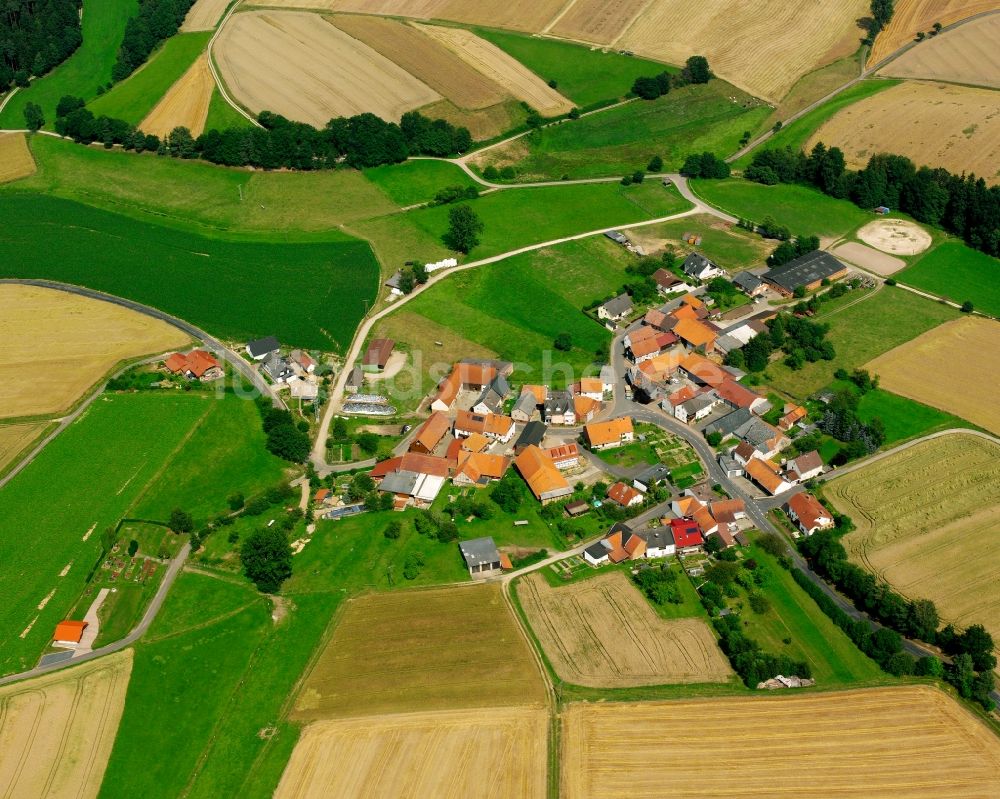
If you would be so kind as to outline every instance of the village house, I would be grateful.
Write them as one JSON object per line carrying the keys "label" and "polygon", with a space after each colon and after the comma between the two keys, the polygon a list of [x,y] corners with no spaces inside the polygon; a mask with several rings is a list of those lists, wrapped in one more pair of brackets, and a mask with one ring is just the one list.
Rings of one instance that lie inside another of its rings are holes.
{"label": "village house", "polygon": [[429,508],[443,486],[450,470],[450,464],[446,459],[417,453],[407,453],[378,463],[371,471],[370,475],[377,485],[379,491],[394,494],[394,510],[401,510],[410,505],[420,508]]}
{"label": "village house", "polygon": [[743,468],[733,457],[727,454],[720,454],[718,460],[720,467],[728,478],[743,477]]}
{"label": "village house", "polygon": [[603,392],[606,394],[614,392],[615,383],[616,379],[614,370],[611,365],[606,364],[601,366],[600,373],[600,378],[602,385]]}
{"label": "village house", "polygon": [[807,412],[804,407],[792,404],[786,404],[783,409],[783,416],[778,420],[777,427],[783,432],[787,432],[806,418]]}
{"label": "village house", "polygon": [[545,454],[551,459],[558,469],[563,470],[573,469],[579,465],[579,446],[574,442],[564,444],[545,450]]}
{"label": "village house", "polygon": [[607,499],[625,508],[633,507],[642,503],[644,498],[642,493],[633,487],[621,482],[617,482],[610,486],[607,492]]}
{"label": "village house", "polygon": [[459,362],[455,364],[449,375],[440,382],[437,395],[431,404],[431,410],[445,412],[450,411],[460,391],[467,390],[480,392],[489,385],[498,372],[492,365]]}
{"label": "village house", "polygon": [[524,448],[516,457],[514,463],[516,468],[537,500],[543,505],[557,501],[572,494],[572,489],[553,461],[545,452],[535,445],[531,445]]}
{"label": "village house", "polygon": [[834,520],[831,513],[811,494],[803,492],[791,497],[786,505],[786,509],[789,516],[803,534],[807,536],[813,535],[816,531],[830,528],[834,526]]}
{"label": "village house", "polygon": [[501,556],[492,537],[485,537],[459,542],[459,548],[471,577],[475,579],[480,579],[501,574],[503,566]]}
{"label": "village house", "polygon": [[732,379],[726,379],[714,389],[721,401],[735,410],[746,409],[754,413],[765,413],[770,404],[766,398],[754,392]]}
{"label": "village house", "polygon": [[532,446],[540,446],[547,432],[547,428],[545,424],[537,420],[526,423],[515,443],[515,453],[520,453],[525,447]]}
{"label": "village house", "polygon": [[311,402],[315,402],[319,396],[319,387],[315,380],[310,378],[309,379],[293,375],[286,380],[290,390],[290,395],[292,399],[296,399],[306,403]]}
{"label": "village house", "polygon": [[510,464],[510,459],[501,455],[484,452],[471,452],[461,451],[458,456],[456,468],[453,477],[453,483],[457,485],[482,487],[502,478]]}
{"label": "village house", "polygon": [[663,295],[671,294],[683,291],[688,292],[695,287],[683,281],[675,275],[664,268],[660,268],[653,273],[652,278],[656,284],[659,293]]}
{"label": "village house", "polygon": [[692,349],[701,350],[707,355],[714,351],[718,331],[709,325],[696,319],[681,318],[673,328],[672,333]]}
{"label": "village house", "polygon": [[617,322],[631,314],[634,306],[631,297],[627,294],[621,294],[612,299],[605,302],[597,308],[597,315],[599,319],[608,321]]}
{"label": "village house", "polygon": [[704,538],[698,525],[691,519],[676,518],[670,520],[670,527],[675,546],[675,551],[679,553],[685,553],[697,551],[704,545]]}
{"label": "village house", "polygon": [[848,275],[848,267],[827,252],[818,250],[799,257],[785,264],[773,267],[760,277],[782,296],[791,297],[797,288],[802,288],[806,291],[812,291],[820,287],[824,279],[832,282]]}
{"label": "village house", "polygon": [[514,406],[511,412],[511,417],[518,422],[529,422],[533,417],[537,408],[537,404],[534,395],[530,392],[523,392],[519,397]]}
{"label": "village house", "polygon": [[224,373],[218,361],[206,351],[201,349],[195,349],[186,355],[175,353],[169,356],[164,363],[165,368],[172,373],[181,375],[189,379],[195,379],[205,382],[212,381],[223,377]]}
{"label": "village house", "polygon": [[305,351],[301,349],[295,349],[290,352],[290,357],[293,363],[297,365],[305,374],[310,374],[314,373],[317,365],[315,360]]}
{"label": "village house", "polygon": [[492,440],[505,444],[509,443],[515,431],[515,424],[511,417],[491,413],[481,414],[470,411],[459,410],[456,415],[454,426],[454,433],[456,437],[466,437],[476,433],[481,434]]}
{"label": "village house", "polygon": [[279,384],[284,382],[295,374],[288,360],[280,356],[277,352],[273,352],[267,356],[263,366],[263,370],[274,382]]}
{"label": "village house", "polygon": [[432,454],[434,450],[451,430],[451,422],[447,416],[439,412],[434,412],[418,429],[414,435],[409,447],[409,451],[427,454]]}
{"label": "village house", "polygon": [[[671,332],[667,332],[645,337],[638,341],[633,343],[626,353],[627,357],[637,364],[651,360],[678,342],[678,336]],[[653,328],[643,328],[647,330],[653,330]]]}
{"label": "village house", "polygon": [[767,290],[767,286],[759,275],[747,270],[740,272],[733,277],[732,282],[742,291],[750,297],[757,297],[765,294]]}
{"label": "village house", "polygon": [[394,343],[393,339],[377,338],[371,341],[367,349],[363,358],[362,365],[364,371],[369,371],[380,372],[384,370],[389,359],[393,351]]}
{"label": "village house", "polygon": [[770,459],[776,456],[792,442],[789,438],[760,418],[754,417],[735,431],[735,435],[741,439],[741,443],[734,451],[734,456],[743,466],[751,459],[757,458]]}
{"label": "village house", "polygon": [[723,440],[733,433],[755,417],[749,408],[740,408],[714,420],[704,427],[703,433],[707,436],[713,433],[719,433]]}
{"label": "village house", "polygon": [[570,390],[572,395],[587,397],[597,401],[603,400],[604,394],[604,389],[603,384],[600,378],[588,377],[580,380],[572,385]]}
{"label": "village house", "polygon": [[787,481],[779,472],[778,467],[769,460],[761,458],[752,458],[744,466],[745,475],[769,494],[773,496],[783,493],[792,488],[793,484]]}
{"label": "village house", "polygon": [[559,391],[550,393],[543,405],[543,420],[550,425],[575,425],[576,421],[573,399],[569,392]]}
{"label": "village house", "polygon": [[497,374],[484,389],[471,409],[478,413],[498,413],[502,411],[505,400],[510,395],[511,390],[506,377],[501,374]]}
{"label": "village house", "polygon": [[573,397],[573,411],[576,424],[585,424],[591,421],[602,408],[603,403],[588,396],[579,395]]}
{"label": "village house", "polygon": [[714,408],[722,402],[715,390],[709,390],[695,395],[674,407],[674,415],[679,421],[688,424],[698,421],[710,415]]}
{"label": "village house", "polygon": [[273,353],[277,353],[280,348],[280,344],[277,338],[273,336],[268,336],[261,339],[249,342],[246,346],[246,352],[253,360],[258,361],[263,360]]}
{"label": "village house", "polygon": [[626,416],[608,421],[587,424],[584,428],[584,436],[591,450],[602,450],[621,446],[634,440],[634,430],[631,417]]}
{"label": "village house", "polygon": [[710,260],[699,254],[692,252],[685,259],[681,265],[681,269],[685,275],[700,281],[708,281],[715,277],[724,275],[725,271],[719,267]]}
{"label": "village house", "polygon": [[717,389],[724,382],[733,378],[732,374],[722,366],[696,353],[692,353],[683,358],[678,365],[680,372],[688,379],[697,385],[706,385]]}
{"label": "village house", "polygon": [[671,528],[662,526],[641,530],[634,530],[626,523],[615,524],[604,538],[587,548],[584,552],[585,561],[595,566],[610,562],[616,563],[628,560],[664,558],[675,554],[675,546]]}
{"label": "village house", "polygon": [[669,468],[660,462],[649,466],[633,478],[632,485],[637,489],[647,494],[652,488],[664,482],[669,478],[670,472]]}
{"label": "village house", "polygon": [[786,463],[786,478],[792,482],[799,483],[812,479],[822,474],[824,470],[824,464],[818,451],[814,450],[800,455]]}

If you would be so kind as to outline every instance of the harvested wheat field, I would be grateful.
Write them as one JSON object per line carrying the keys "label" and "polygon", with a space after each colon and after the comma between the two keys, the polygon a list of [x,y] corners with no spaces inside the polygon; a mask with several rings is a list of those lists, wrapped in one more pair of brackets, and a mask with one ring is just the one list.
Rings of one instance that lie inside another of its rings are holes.
{"label": "harvested wheat field", "polygon": [[1000,5],[996,0],[897,0],[892,18],[888,26],[878,36],[868,60],[869,65],[875,65],[912,40],[919,31],[930,32],[935,22],[948,25],[979,13],[999,9]]}
{"label": "harvested wheat field", "polygon": [[871,247],[855,242],[850,242],[837,246],[833,251],[833,253],[852,264],[882,276],[889,276],[903,269],[907,265],[903,260],[887,254]]}
{"label": "harvested wheat field", "polygon": [[928,686],[910,686],[826,693],[793,694],[645,703],[571,704],[564,713],[561,769],[563,799],[658,799],[662,797],[773,797],[782,796],[853,799],[883,796],[898,799],[952,799],[995,796],[1000,792],[1000,741],[992,731],[942,691]]}
{"label": "harvested wheat field", "polygon": [[322,127],[332,118],[370,112],[387,120],[398,121],[403,113],[440,100],[438,93],[368,46],[348,35],[316,14],[287,11],[255,11],[235,14],[222,29],[214,53],[223,78],[236,99],[254,113],[269,109],[288,118]]}
{"label": "harvested wheat field", "polygon": [[277,799],[321,799],[325,797],[430,797],[437,799],[530,799],[543,799],[546,794],[548,713],[543,709],[522,707],[402,714],[333,721],[321,721],[308,725],[301,735],[275,794]]}
{"label": "harvested wheat field", "polygon": [[618,41],[617,45],[669,63],[682,63],[691,55],[705,55],[717,75],[750,93],[777,103],[803,74],[852,53],[862,35],[856,21],[870,12],[868,0],[816,0],[807,4],[773,0],[751,3],[740,0],[719,0],[709,3],[702,0],[660,0],[651,4]]}
{"label": "harvested wheat field", "polygon": [[320,656],[295,703],[292,717],[303,721],[359,715],[545,703],[546,695],[541,671],[521,631],[503,599],[499,585],[489,584],[446,589],[404,591],[362,597],[349,602],[326,648]]}
{"label": "harvested wheat field", "polygon": [[996,636],[1000,636],[1000,540],[995,533],[1000,527],[1000,445],[977,436],[957,433],[918,444],[830,482],[825,494],[837,509],[851,517],[858,528],[843,540],[851,558],[881,577],[906,596],[934,600],[943,619],[963,625],[980,622]]}
{"label": "harvested wheat field", "polygon": [[914,255],[926,251],[933,242],[929,233],[918,225],[908,220],[883,218],[870,222],[857,231],[858,238],[877,250],[898,255]]}
{"label": "harvested wheat field", "polygon": [[865,368],[879,375],[882,387],[895,393],[957,415],[1000,435],[1000,407],[996,395],[995,376],[1000,373],[1000,323],[985,318],[966,316],[943,324],[885,353],[867,364]]}
{"label": "harvested wheat field", "polygon": [[818,129],[806,144],[807,151],[818,142],[840,147],[850,168],[863,168],[872,154],[890,152],[907,156],[919,166],[944,167],[957,174],[973,172],[993,184],[1000,182],[1000,100],[996,91],[936,83],[906,82],[844,108]]}
{"label": "harvested wheat field", "polygon": [[45,797],[49,799],[84,799],[97,796],[120,722],[132,665],[132,650],[126,650],[83,665],[0,689],[0,797]]}
{"label": "harvested wheat field", "polygon": [[197,0],[188,12],[180,29],[183,32],[205,31],[214,29],[223,15],[231,0]]}
{"label": "harvested wheat field", "polygon": [[121,361],[147,354],[156,354],[185,345],[189,340],[187,336],[166,323],[113,304],[40,287],[0,284],[0,418],[5,418],[56,413],[67,409],[91,386]]}
{"label": "harvested wheat field", "polygon": [[13,181],[33,174],[36,170],[36,164],[30,151],[24,134],[17,133],[15,134],[0,134],[0,184]]}
{"label": "harvested wheat field", "polygon": [[45,423],[27,423],[23,424],[14,424],[0,425],[0,474],[4,467],[29,446],[39,435],[45,427]]}
{"label": "harvested wheat field", "polygon": [[438,26],[418,25],[419,29],[441,42],[483,75],[498,84],[515,97],[527,103],[544,116],[552,116],[568,112],[573,107],[572,103],[519,62],[491,43],[464,29]]}
{"label": "harvested wheat field", "polygon": [[550,27],[545,31],[555,36],[605,45],[615,43],[628,28],[654,0],[574,0]]}
{"label": "harvested wheat field", "polygon": [[178,126],[187,127],[194,137],[200,136],[204,129],[215,84],[209,68],[207,54],[202,54],[183,75],[167,92],[139,125],[141,131],[163,137]]}
{"label": "harvested wheat field", "polygon": [[518,595],[533,631],[558,675],[567,682],[590,687],[626,686],[703,682],[725,682],[733,674],[707,624],[701,618],[662,620],[623,572],[612,572],[571,585],[554,588],[539,574],[528,575],[518,586]]}
{"label": "harvested wheat field", "polygon": [[533,33],[541,31],[566,4],[566,0],[278,0],[278,4],[305,7],[317,7],[369,14],[381,14],[427,20],[434,19],[446,20]]}
{"label": "harvested wheat field", "polygon": [[937,80],[996,88],[1000,88],[1000,49],[997,45],[1000,40],[1000,14],[974,21],[926,41],[906,53],[883,69],[880,74],[895,77]]}
{"label": "harvested wheat field", "polygon": [[503,102],[511,97],[502,87],[477,71],[442,43],[411,25],[393,19],[350,15],[341,15],[332,20],[337,27],[382,54],[425,83],[460,109],[483,109]]}

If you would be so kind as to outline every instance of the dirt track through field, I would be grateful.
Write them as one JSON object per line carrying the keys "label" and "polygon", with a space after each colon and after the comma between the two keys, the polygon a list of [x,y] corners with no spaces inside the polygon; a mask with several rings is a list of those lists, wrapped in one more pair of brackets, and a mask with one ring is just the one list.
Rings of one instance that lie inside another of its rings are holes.
{"label": "dirt track through field", "polygon": [[957,174],[973,172],[992,184],[1000,183],[1000,102],[995,90],[910,81],[893,87],[842,109],[816,131],[805,146],[809,150],[818,142],[840,147],[850,168],[863,168],[874,153],[891,152],[908,156],[919,166],[944,167]]}
{"label": "dirt track through field", "polygon": [[0,796],[7,798],[86,799],[97,796],[122,714],[132,663],[132,650],[126,650],[81,666],[0,689]]}
{"label": "dirt track through field", "polygon": [[567,112],[573,107],[572,103],[519,62],[491,43],[464,29],[438,26],[418,25],[419,29],[441,42],[478,71],[507,90],[515,97],[526,102],[544,116],[552,116]]}
{"label": "dirt track through field", "polygon": [[879,796],[895,799],[967,799],[1000,795],[1000,742],[992,731],[943,692],[925,685],[838,692],[776,695],[643,703],[572,704],[564,713],[561,773],[563,799],[636,799],[783,796],[852,799],[868,799]]}
{"label": "dirt track through field", "polygon": [[937,80],[996,88],[1000,88],[1000,14],[974,21],[924,42],[910,50],[881,70],[880,74],[895,77]]}
{"label": "dirt track through field", "polygon": [[402,114],[441,99],[438,93],[371,48],[348,35],[316,14],[286,11],[255,11],[234,14],[220,33],[214,52],[222,76],[234,96],[255,114],[267,109],[292,119],[323,127],[331,118],[371,112],[387,120],[398,121]]}
{"label": "dirt track through field", "polygon": [[[856,21],[869,13],[869,0],[818,0],[809,4],[807,14],[803,4],[774,0],[750,3],[743,0],[659,0],[649,5],[616,45],[670,63],[681,64],[691,55],[705,55],[715,73],[747,91],[772,102],[780,101],[800,76],[819,66],[820,59],[831,61],[850,54],[861,34]],[[850,43],[847,52],[836,51],[846,41]]]}
{"label": "dirt track through field", "polygon": [[122,360],[162,352],[185,345],[189,339],[177,329],[165,323],[116,305],[59,291],[31,286],[1,285],[0,290],[0,419],[54,413],[68,409],[86,390]]}
{"label": "dirt track through field", "polygon": [[229,4],[233,0],[197,0],[188,12],[180,28],[181,32],[187,32],[213,30],[221,18]]}
{"label": "dirt track through field", "polygon": [[576,0],[551,28],[548,32],[556,36],[602,44],[609,44],[617,40],[634,20],[651,4],[651,0]]}
{"label": "dirt track through field", "polygon": [[1000,373],[1000,323],[979,317],[964,317],[943,324],[885,353],[866,365],[867,369],[880,377],[882,387],[895,393],[957,415],[1000,435],[1000,405],[997,401],[995,376]]}
{"label": "dirt track through field", "polygon": [[0,134],[0,184],[13,181],[33,174],[36,170],[36,164],[28,147],[25,135],[20,133]]}
{"label": "dirt track through field", "polygon": [[704,682],[724,682],[733,674],[707,624],[701,618],[662,620],[622,572],[612,572],[567,586],[552,588],[540,574],[529,575],[518,586],[518,594],[530,624],[546,655],[560,677],[568,682],[591,687],[626,686]]}
{"label": "dirt track through field", "polygon": [[335,25],[346,33],[373,48],[425,83],[461,109],[482,109],[503,102],[512,96],[502,87],[473,68],[442,43],[411,25],[392,19],[341,14],[333,19]]}
{"label": "dirt track through field", "polygon": [[913,39],[918,31],[930,32],[935,22],[948,25],[982,12],[998,8],[997,0],[897,0],[892,19],[886,28],[877,38],[868,61],[869,64],[876,64]]}
{"label": "dirt track through field", "polygon": [[487,712],[479,710],[442,711],[314,722],[305,728],[275,794],[276,799],[324,799],[328,797],[431,797],[435,799],[543,799],[546,794],[546,777],[548,716],[545,710],[534,708],[494,708]]}
{"label": "dirt track through field", "polygon": [[179,126],[187,127],[194,137],[200,136],[204,129],[215,84],[209,68],[207,54],[202,54],[182,76],[170,88],[139,126],[143,132],[163,137]]}

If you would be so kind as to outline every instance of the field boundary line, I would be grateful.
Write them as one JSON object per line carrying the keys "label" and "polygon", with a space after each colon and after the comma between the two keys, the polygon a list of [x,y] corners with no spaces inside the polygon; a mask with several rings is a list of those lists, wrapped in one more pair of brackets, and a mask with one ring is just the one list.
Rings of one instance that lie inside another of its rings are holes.
{"label": "field boundary line", "polygon": [[562,7],[537,34],[540,37],[547,35],[551,30],[576,4],[578,0],[567,0]]}

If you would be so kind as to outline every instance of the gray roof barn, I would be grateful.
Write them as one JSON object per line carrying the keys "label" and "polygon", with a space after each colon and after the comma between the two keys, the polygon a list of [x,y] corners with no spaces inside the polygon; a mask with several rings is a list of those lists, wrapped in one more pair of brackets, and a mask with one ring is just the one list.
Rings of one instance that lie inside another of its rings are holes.
{"label": "gray roof barn", "polygon": [[275,336],[268,336],[248,343],[246,348],[251,357],[258,360],[263,358],[270,353],[280,350],[280,344],[278,340]]}
{"label": "gray roof barn", "polygon": [[705,427],[703,432],[707,435],[714,432],[720,433],[724,438],[732,433],[755,417],[748,408],[740,408],[712,422]]}
{"label": "gray roof barn", "polygon": [[533,421],[527,423],[515,443],[515,450],[518,451],[522,448],[530,445],[539,446],[544,438],[547,430],[546,425],[538,421]]}
{"label": "gray roof barn", "polygon": [[501,568],[500,556],[493,537],[484,537],[460,542],[459,546],[467,567],[472,572],[489,571]]}
{"label": "gray roof barn", "polygon": [[790,293],[800,286],[806,286],[831,277],[846,270],[846,266],[827,252],[821,251],[815,251],[799,257],[783,265],[774,267],[764,274],[763,278],[767,281]]}

